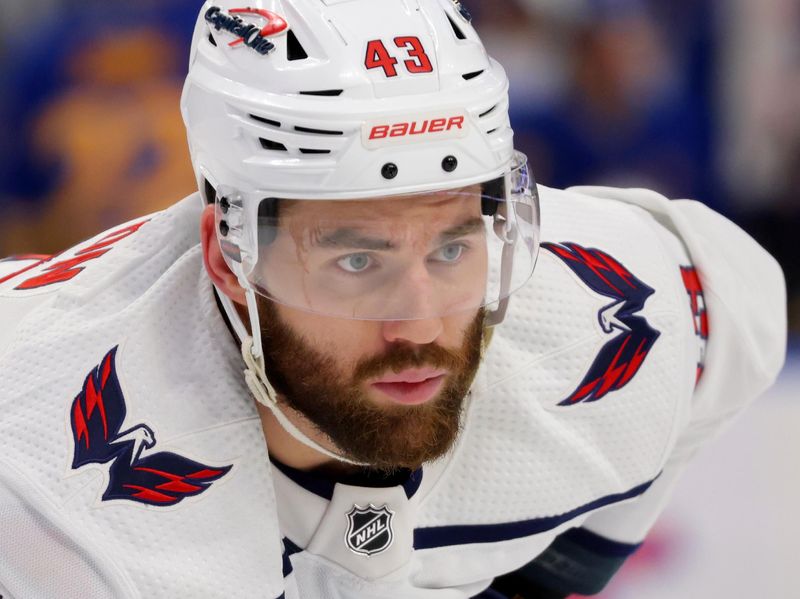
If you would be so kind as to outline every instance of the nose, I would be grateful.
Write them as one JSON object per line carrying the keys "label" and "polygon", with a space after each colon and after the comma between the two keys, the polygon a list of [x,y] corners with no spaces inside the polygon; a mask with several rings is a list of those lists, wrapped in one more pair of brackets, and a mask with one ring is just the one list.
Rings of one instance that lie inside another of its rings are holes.
{"label": "nose", "polygon": [[444,328],[443,323],[441,318],[430,318],[426,319],[384,321],[382,324],[382,333],[385,340],[390,343],[404,342],[419,345],[429,344],[435,341],[442,333]]}
{"label": "nose", "polygon": [[[436,291],[427,268],[421,263],[408,268],[402,277],[398,278],[394,293],[393,301],[387,302],[387,320],[383,322],[383,337],[388,342],[406,342],[416,344],[430,344],[442,334],[444,327],[435,299]],[[395,320],[391,315],[396,314]]]}

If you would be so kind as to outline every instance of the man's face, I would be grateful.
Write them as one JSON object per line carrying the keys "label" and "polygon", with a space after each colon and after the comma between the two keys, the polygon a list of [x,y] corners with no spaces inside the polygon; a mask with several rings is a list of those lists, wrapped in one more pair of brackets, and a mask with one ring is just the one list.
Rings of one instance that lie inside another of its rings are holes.
{"label": "man's face", "polygon": [[[453,294],[442,301],[437,292],[454,290],[454,285],[440,286],[436,279],[453,276],[457,270],[473,274],[473,279],[458,285],[456,301],[484,290],[485,258],[481,231],[462,226],[462,238],[449,234],[468,221],[480,218],[480,197],[476,190],[471,195],[444,202],[440,195],[432,195],[410,208],[396,205],[371,206],[368,221],[381,224],[379,228],[369,225],[369,234],[352,227],[330,229],[326,223],[308,227],[309,219],[316,223],[364,222],[364,202],[306,202],[288,209],[293,223],[306,221],[303,226],[278,236],[269,251],[302,253],[304,281],[335,277],[331,264],[358,271],[364,263],[378,269],[391,262],[396,274],[427,272],[427,276],[392,281],[392,289],[412,290],[410,311],[423,310],[416,319],[360,320],[318,314],[258,298],[267,375],[285,403],[302,414],[352,459],[386,470],[417,467],[446,453],[457,437],[464,400],[480,361],[484,311],[478,308],[437,313],[431,310],[453,305]],[[317,252],[307,236],[296,231],[316,230],[311,239],[369,240],[370,249],[325,243]],[[394,312],[404,313],[403,302],[388,298]],[[426,223],[416,229],[407,227],[409,222]],[[271,263],[265,254],[262,266]]]}

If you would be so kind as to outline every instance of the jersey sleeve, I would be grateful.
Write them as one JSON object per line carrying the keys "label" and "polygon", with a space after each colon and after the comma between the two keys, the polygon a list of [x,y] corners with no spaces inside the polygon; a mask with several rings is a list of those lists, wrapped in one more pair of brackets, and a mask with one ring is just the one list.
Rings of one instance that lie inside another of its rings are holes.
{"label": "jersey sleeve", "polygon": [[787,336],[786,290],[783,274],[777,262],[738,226],[700,203],[688,200],[671,201],[654,192],[636,189],[627,190],[593,187],[573,190],[599,199],[620,201],[643,208],[683,243],[697,272],[702,288],[708,321],[704,368],[691,399],[689,422],[680,433],[659,477],[647,492],[633,501],[609,507],[590,516],[584,524],[586,529],[611,541],[634,545],[641,543],[665,506],[688,461],[700,447],[718,435],[730,421],[774,382],[784,362]]}
{"label": "jersey sleeve", "polygon": [[135,596],[130,586],[121,579],[122,575],[104,556],[99,547],[95,547],[77,531],[61,522],[56,508],[37,492],[34,487],[14,475],[10,465],[0,463],[0,570],[0,588],[3,598],[20,599],[54,599],[66,597],[84,597],[88,599],[111,599]]}

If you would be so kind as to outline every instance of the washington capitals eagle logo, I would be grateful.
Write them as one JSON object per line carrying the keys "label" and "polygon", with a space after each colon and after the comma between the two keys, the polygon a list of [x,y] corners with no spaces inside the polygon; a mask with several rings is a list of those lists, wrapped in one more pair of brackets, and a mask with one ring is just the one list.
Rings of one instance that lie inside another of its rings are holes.
{"label": "washington capitals eagle logo", "polygon": [[158,452],[143,456],[143,452],[154,448],[156,440],[152,429],[143,423],[121,431],[126,415],[125,401],[116,372],[115,359],[117,347],[105,356],[100,365],[87,375],[82,391],[72,403],[70,419],[74,442],[73,470],[92,463],[99,464],[110,463],[108,485],[102,496],[103,501],[121,499],[159,506],[170,506],[181,502],[184,498],[201,494],[230,470],[231,466],[211,467],[170,452]]}
{"label": "washington capitals eagle logo", "polygon": [[642,310],[647,299],[654,293],[653,289],[638,279],[626,268],[611,256],[598,249],[586,248],[573,243],[552,244],[543,242],[542,247],[552,252],[558,257],[594,291],[614,300],[598,312],[598,318],[603,331],[610,335],[616,333],[601,349],[578,387],[558,405],[567,406],[582,402],[592,402],[603,398],[609,393],[620,389],[630,382],[642,365],[649,352],[660,335],[644,318],[636,313]]}

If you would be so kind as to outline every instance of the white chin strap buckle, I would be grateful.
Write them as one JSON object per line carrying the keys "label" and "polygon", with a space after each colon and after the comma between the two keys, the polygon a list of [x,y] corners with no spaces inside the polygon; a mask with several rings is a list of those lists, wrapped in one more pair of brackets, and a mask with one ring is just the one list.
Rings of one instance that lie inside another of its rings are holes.
{"label": "white chin strap buckle", "polygon": [[270,382],[266,377],[263,356],[260,356],[257,360],[253,353],[253,341],[252,337],[248,336],[243,341],[241,350],[243,359],[247,368],[244,370],[244,375],[247,386],[257,401],[266,407],[273,409],[277,408],[277,394]]}

